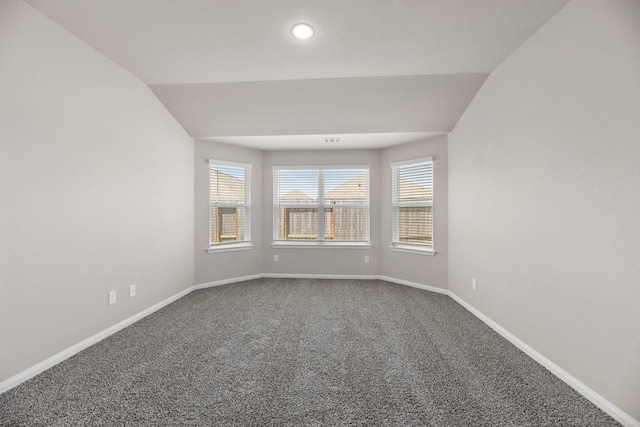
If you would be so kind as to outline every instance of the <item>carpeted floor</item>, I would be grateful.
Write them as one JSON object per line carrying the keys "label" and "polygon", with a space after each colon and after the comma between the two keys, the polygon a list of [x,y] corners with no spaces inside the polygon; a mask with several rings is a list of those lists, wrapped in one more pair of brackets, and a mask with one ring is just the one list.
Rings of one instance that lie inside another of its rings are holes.
{"label": "carpeted floor", "polygon": [[620,425],[486,326],[449,297],[382,281],[263,279],[196,291],[0,396],[0,424],[12,426],[131,426],[234,425],[297,426],[301,425],[458,426],[615,426]]}

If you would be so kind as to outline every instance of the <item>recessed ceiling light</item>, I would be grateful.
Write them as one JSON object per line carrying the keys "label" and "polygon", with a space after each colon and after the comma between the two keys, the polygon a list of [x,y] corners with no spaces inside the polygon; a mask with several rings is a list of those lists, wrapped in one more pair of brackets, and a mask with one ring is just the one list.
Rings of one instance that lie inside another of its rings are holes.
{"label": "recessed ceiling light", "polygon": [[305,40],[311,38],[314,34],[314,30],[312,26],[308,24],[304,23],[298,23],[292,27],[291,32],[294,37],[301,40]]}

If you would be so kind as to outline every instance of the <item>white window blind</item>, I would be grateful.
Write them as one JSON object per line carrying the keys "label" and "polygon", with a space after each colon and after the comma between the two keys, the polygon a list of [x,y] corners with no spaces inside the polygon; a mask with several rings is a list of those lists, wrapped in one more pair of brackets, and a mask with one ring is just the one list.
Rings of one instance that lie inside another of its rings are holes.
{"label": "white window blind", "polygon": [[369,167],[344,168],[302,168],[296,169],[274,168],[274,241],[322,241],[345,242],[367,242],[369,238]]}
{"label": "white window blind", "polygon": [[392,246],[411,246],[418,249],[422,248],[426,250],[433,249],[433,162],[431,157],[391,164],[392,172]]}
{"label": "white window blind", "polygon": [[210,190],[210,246],[251,241],[250,228],[251,208],[250,177],[251,165],[246,164],[209,160],[210,172],[209,176]]}

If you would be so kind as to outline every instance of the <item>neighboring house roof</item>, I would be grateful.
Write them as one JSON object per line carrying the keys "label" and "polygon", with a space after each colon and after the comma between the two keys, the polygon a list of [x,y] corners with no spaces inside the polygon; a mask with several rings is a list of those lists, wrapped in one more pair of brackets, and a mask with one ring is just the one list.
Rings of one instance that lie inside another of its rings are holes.
{"label": "neighboring house roof", "polygon": [[283,195],[279,199],[282,203],[283,201],[294,202],[303,202],[314,201],[314,199],[299,189],[295,189]]}
{"label": "neighboring house roof", "polygon": [[245,190],[244,189],[244,181],[240,179],[218,171],[214,169],[210,169],[210,200],[220,202],[235,202],[244,201]]}
{"label": "neighboring house roof", "polygon": [[359,202],[365,203],[367,195],[366,192],[366,174],[364,172],[353,177],[329,191],[325,194],[325,199],[329,204],[333,201],[351,201],[356,203]]}

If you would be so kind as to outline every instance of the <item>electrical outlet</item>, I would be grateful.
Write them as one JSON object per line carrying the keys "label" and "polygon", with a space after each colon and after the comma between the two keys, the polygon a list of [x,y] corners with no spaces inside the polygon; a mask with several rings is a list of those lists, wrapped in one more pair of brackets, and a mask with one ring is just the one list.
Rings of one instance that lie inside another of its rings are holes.
{"label": "electrical outlet", "polygon": [[369,264],[370,260],[369,256],[364,256],[364,262],[365,264]]}
{"label": "electrical outlet", "polygon": [[110,291],[108,294],[108,304],[111,305],[116,303],[116,291],[114,290],[115,291]]}
{"label": "electrical outlet", "polygon": [[129,297],[132,298],[136,296],[136,286],[137,285],[133,284],[129,286]]}
{"label": "electrical outlet", "polygon": [[472,280],[472,290],[477,290],[477,281],[474,277]]}
{"label": "electrical outlet", "polygon": [[279,262],[279,256],[278,254],[274,254],[274,262]]}

